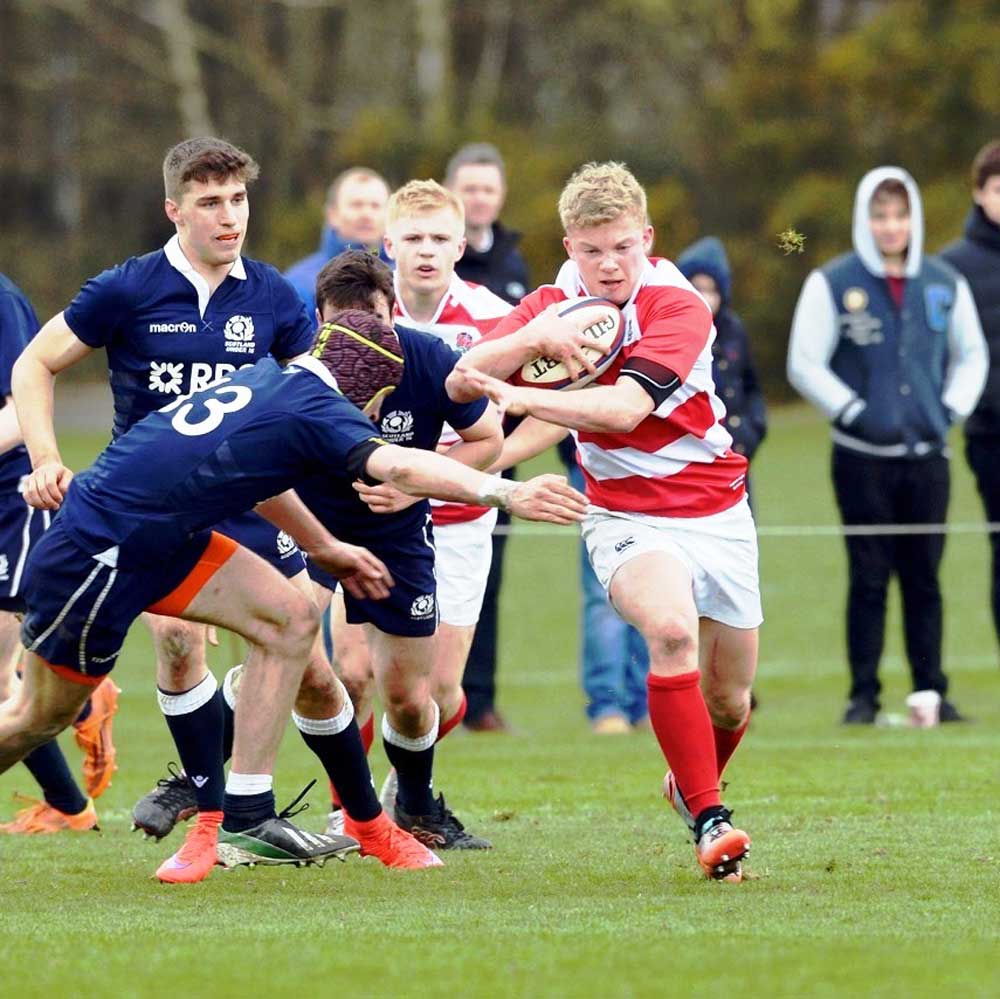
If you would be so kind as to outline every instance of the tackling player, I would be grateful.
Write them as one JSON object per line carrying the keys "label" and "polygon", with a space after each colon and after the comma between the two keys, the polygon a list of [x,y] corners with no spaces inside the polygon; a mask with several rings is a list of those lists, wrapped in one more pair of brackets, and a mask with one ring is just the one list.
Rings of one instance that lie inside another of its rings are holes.
{"label": "tackling player", "polygon": [[[739,882],[750,837],[732,826],[719,794],[720,776],[746,729],[761,619],[755,526],[745,497],[746,460],[731,449],[731,439],[720,423],[725,409],[714,392],[711,376],[712,317],[710,308],[670,261],[647,257],[653,239],[643,187],[621,163],[589,163],[576,172],[565,187],[558,203],[568,258],[553,284],[534,291],[479,345],[466,354],[453,373],[450,388],[465,384],[469,396],[483,390],[509,414],[529,414],[549,423],[547,443],[565,427],[573,429],[591,507],[582,529],[594,569],[620,614],[641,632],[650,650],[649,701],[651,723],[669,767],[664,789],[694,837],[697,858],[707,877]],[[625,345],[611,366],[585,391],[561,392],[510,386],[501,380],[541,353],[593,371],[581,352],[581,337],[571,322],[548,307],[576,295],[602,296],[622,308],[627,329]]]}
{"label": "tackling player", "polygon": [[[441,558],[440,534],[427,503],[389,487],[356,483],[353,492],[336,488],[336,483],[319,476],[299,486],[299,496],[326,526],[337,525],[338,535],[373,550],[389,567],[398,583],[388,601],[356,601],[348,595],[338,596],[334,617],[334,652],[365,725],[370,745],[372,677],[385,707],[382,731],[387,755],[398,776],[398,789],[383,795],[383,806],[422,841],[441,849],[487,849],[488,841],[468,833],[446,805],[443,796],[433,797],[431,782],[434,745],[461,720],[461,664],[449,673],[450,683],[441,699],[439,642],[447,626],[437,618],[448,574]],[[502,445],[502,431],[496,410],[483,399],[458,405],[449,396],[444,385],[459,356],[439,339],[398,325],[396,330],[405,358],[403,381],[383,402],[376,420],[382,438],[409,448],[436,449],[446,422],[451,443],[442,449],[450,457],[473,467],[485,468],[496,458]],[[359,308],[372,312],[388,325],[396,298],[392,272],[371,255],[349,253],[328,263],[319,276],[316,292],[321,321],[330,321],[341,308]],[[328,575],[310,565],[322,608],[330,605],[334,586]],[[336,830],[336,805],[331,826]]]}
{"label": "tackling player", "polygon": [[282,370],[272,358],[149,415],[102,453],[93,467],[69,484],[70,473],[47,477],[36,470],[27,483],[26,499],[39,508],[63,507],[60,515],[27,561],[24,588],[27,611],[22,636],[28,655],[20,693],[0,708],[0,773],[70,723],[96,683],[112,669],[129,626],[144,608],[234,630],[250,643],[235,720],[233,763],[226,786],[222,827],[205,825],[205,837],[219,836],[219,858],[228,863],[311,863],[358,849],[354,839],[313,835],[275,814],[272,771],[277,748],[317,632],[316,606],[261,558],[210,528],[259,502],[269,518],[297,534],[311,558],[359,595],[386,597],[392,576],[369,552],[337,542],[310,519],[301,518],[301,504],[286,492],[316,468],[339,469],[349,479],[368,476],[410,491],[464,501],[480,500],[530,518],[563,523],[581,519],[585,499],[553,475],[516,485],[478,473],[440,455],[391,446],[373,435],[371,423],[339,393],[321,349],[318,357],[304,355]]}

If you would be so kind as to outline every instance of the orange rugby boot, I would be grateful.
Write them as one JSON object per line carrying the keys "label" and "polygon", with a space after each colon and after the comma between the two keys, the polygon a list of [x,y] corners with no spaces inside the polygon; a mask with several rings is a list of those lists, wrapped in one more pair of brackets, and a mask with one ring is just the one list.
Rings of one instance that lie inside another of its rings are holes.
{"label": "orange rugby boot", "polygon": [[156,873],[156,877],[163,883],[196,883],[205,879],[217,862],[217,850],[218,830],[223,818],[221,810],[211,812],[199,812],[195,822],[189,829],[183,845],[176,853],[161,864]]}
{"label": "orange rugby boot", "polygon": [[76,743],[84,753],[82,769],[87,794],[93,798],[99,797],[110,786],[112,775],[117,768],[116,751],[112,739],[112,719],[118,708],[118,697],[120,690],[108,676],[95,689],[90,699],[91,711],[84,721],[74,726]]}
{"label": "orange rugby boot", "polygon": [[345,814],[344,825],[344,834],[360,842],[361,857],[372,856],[389,868],[414,869],[444,866],[439,857],[410,834],[398,827],[383,810],[375,819],[365,822],[357,822]]}
{"label": "orange rugby boot", "polygon": [[13,820],[8,823],[0,824],[0,833],[14,835],[25,835],[48,834],[66,831],[99,831],[98,820],[93,801],[88,799],[86,806],[81,812],[71,815],[59,811],[44,801],[40,801],[15,792],[14,799],[28,803],[26,807],[17,812]]}
{"label": "orange rugby boot", "polygon": [[750,838],[744,831],[734,828],[728,820],[730,813],[724,809],[723,813],[708,821],[695,845],[695,855],[707,878],[732,883],[739,883],[743,880],[742,863],[750,849]]}

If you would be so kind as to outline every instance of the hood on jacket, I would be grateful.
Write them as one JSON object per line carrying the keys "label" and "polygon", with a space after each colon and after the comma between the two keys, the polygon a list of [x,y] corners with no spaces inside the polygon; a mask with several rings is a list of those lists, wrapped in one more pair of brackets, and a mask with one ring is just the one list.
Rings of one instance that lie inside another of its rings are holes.
{"label": "hood on jacket", "polygon": [[729,305],[731,293],[731,268],[723,245],[718,238],[710,236],[701,239],[692,244],[681,253],[676,262],[678,268],[689,281],[695,274],[706,274],[715,281],[721,297],[721,308]]}
{"label": "hood on jacket", "polygon": [[883,166],[874,169],[865,174],[859,183],[855,198],[853,218],[853,247],[869,273],[879,277],[885,277],[885,266],[882,256],[877,247],[869,225],[869,214],[871,198],[875,190],[884,180],[899,180],[906,188],[909,200],[911,230],[904,275],[909,278],[914,277],[919,273],[922,262],[924,231],[922,204],[918,187],[911,175],[903,169],[895,166]]}

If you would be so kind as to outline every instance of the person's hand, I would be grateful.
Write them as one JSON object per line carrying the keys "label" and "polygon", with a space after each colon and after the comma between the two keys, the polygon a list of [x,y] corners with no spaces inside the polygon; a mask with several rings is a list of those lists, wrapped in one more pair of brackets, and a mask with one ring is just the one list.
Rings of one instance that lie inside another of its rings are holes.
{"label": "person's hand", "polygon": [[74,473],[58,460],[51,460],[41,464],[30,473],[24,485],[23,494],[25,501],[32,507],[45,510],[57,510],[65,497]]}
{"label": "person's hand", "polygon": [[357,599],[383,599],[389,596],[389,590],[395,584],[390,572],[383,562],[365,548],[337,541],[329,545],[309,551],[308,556],[322,569],[337,578],[342,584],[345,591]]}
{"label": "person's hand", "polygon": [[410,495],[387,483],[382,483],[375,486],[370,486],[358,479],[352,484],[354,489],[373,512],[383,514],[398,512],[407,508],[420,501],[420,497]]}
{"label": "person's hand", "polygon": [[473,369],[468,369],[463,372],[465,383],[473,388],[481,395],[485,395],[497,405],[501,419],[507,416],[522,416],[528,413],[527,403],[523,388],[515,386]]}
{"label": "person's hand", "polygon": [[570,486],[563,475],[544,474],[518,484],[511,494],[508,503],[510,513],[524,519],[562,524],[572,524],[583,520],[587,509],[586,496]]}
{"label": "person's hand", "polygon": [[558,316],[558,310],[562,303],[553,303],[522,328],[522,332],[527,336],[539,355],[561,362],[566,366],[571,378],[575,380],[584,373],[597,374],[592,355],[594,351],[601,356],[609,352],[610,345],[598,343],[582,332],[583,317],[578,321],[574,321],[574,313],[564,316]]}

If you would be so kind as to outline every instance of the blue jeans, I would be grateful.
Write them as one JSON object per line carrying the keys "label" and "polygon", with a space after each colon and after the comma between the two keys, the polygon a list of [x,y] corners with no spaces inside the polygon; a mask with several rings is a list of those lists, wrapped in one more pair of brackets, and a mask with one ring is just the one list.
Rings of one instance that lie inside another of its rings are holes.
{"label": "blue jeans", "polygon": [[[632,723],[642,720],[648,713],[646,680],[649,667],[648,651],[644,640],[636,629],[624,622],[610,603],[590,564],[585,545],[581,543],[582,631],[581,682],[588,701],[586,711],[589,719],[594,720],[607,715],[619,714]],[[583,490],[582,472],[574,465],[568,469],[570,482],[578,489]]]}

